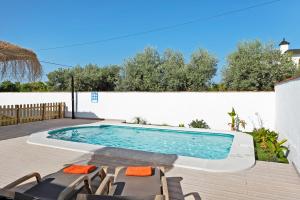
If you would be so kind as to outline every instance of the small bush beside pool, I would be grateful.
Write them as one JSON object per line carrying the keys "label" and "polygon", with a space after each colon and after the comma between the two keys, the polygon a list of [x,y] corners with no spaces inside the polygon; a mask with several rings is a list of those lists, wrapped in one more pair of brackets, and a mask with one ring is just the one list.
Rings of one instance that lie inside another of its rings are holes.
{"label": "small bush beside pool", "polygon": [[283,140],[279,141],[278,138],[278,133],[269,130],[264,128],[254,129],[252,133],[248,133],[253,136],[255,150],[255,154],[256,160],[267,161],[273,162],[288,163],[287,155],[288,149],[284,144],[287,140]]}
{"label": "small bush beside pool", "polygon": [[[228,123],[232,131],[236,131],[242,134],[248,133],[253,137],[255,152],[255,160],[274,162],[289,163],[287,158],[288,148],[283,145],[287,142],[286,138],[280,141],[278,140],[279,134],[263,127],[262,121],[258,115],[257,116],[258,123],[260,128],[256,128],[251,132],[247,132],[243,133],[240,129],[240,125],[244,130],[247,123],[243,120],[240,119],[234,108],[232,108],[232,111],[228,113],[231,119],[231,123]],[[201,120],[195,119],[189,125],[190,128],[195,128],[210,129],[207,123],[202,119]],[[135,124],[147,124],[146,120],[144,120],[140,117],[136,117],[134,121]],[[186,127],[182,122],[178,127]]]}

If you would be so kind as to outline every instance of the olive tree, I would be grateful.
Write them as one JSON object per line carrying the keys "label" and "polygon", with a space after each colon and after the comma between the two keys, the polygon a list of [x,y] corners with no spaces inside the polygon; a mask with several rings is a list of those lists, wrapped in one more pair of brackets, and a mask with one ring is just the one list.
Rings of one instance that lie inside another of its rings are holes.
{"label": "olive tree", "polygon": [[47,74],[48,81],[47,84],[49,86],[50,90],[55,91],[65,91],[70,89],[70,85],[71,71],[70,69],[59,68],[59,69],[53,71]]}
{"label": "olive tree", "polygon": [[217,68],[217,58],[209,53],[209,52],[203,49],[198,49],[198,50],[194,52],[191,56],[191,58],[190,62],[187,66],[187,73],[186,71],[187,76],[188,88],[186,88],[190,91],[199,91],[206,90],[210,87],[212,78],[216,74]]}
{"label": "olive tree", "polygon": [[118,89],[120,90],[133,91],[157,91],[161,90],[160,81],[160,66],[161,62],[160,57],[158,51],[153,48],[145,48],[143,52],[137,54],[132,58],[126,60],[123,66],[123,71],[122,80],[121,84]]}
{"label": "olive tree", "polygon": [[73,68],[63,69],[61,68],[47,74],[48,78],[48,85],[50,90],[57,91],[63,91],[70,90],[71,86],[71,76],[74,76],[75,89],[78,91],[111,91],[115,90],[116,86],[120,79],[120,67],[115,65],[111,65],[103,67],[97,65],[89,64],[83,67],[77,66]]}
{"label": "olive tree", "polygon": [[212,77],[215,75],[216,71],[217,60],[213,55],[209,54],[206,50],[200,49],[192,54],[190,63],[185,64],[183,55],[168,48],[161,57],[158,52],[158,51],[152,48],[146,48],[143,52],[136,54],[133,58],[126,60],[123,66],[123,71],[122,82],[119,87],[118,90],[137,91],[188,91],[186,90],[194,91],[198,91],[207,89],[210,86]]}
{"label": "olive tree", "polygon": [[228,90],[241,90],[243,91],[248,90],[252,91],[273,90],[275,82],[281,81],[294,75],[296,71],[296,67],[293,63],[289,55],[290,54],[282,54],[278,49],[274,47],[274,44],[270,43],[264,44],[256,39],[255,41],[246,42],[242,42],[238,44],[237,49],[228,56],[227,60],[227,64],[222,73],[222,81]]}
{"label": "olive tree", "polygon": [[167,49],[164,53],[161,60],[160,73],[161,74],[160,83],[161,88],[165,91],[185,91],[187,88],[186,66],[184,60],[183,54],[179,52],[176,52],[170,49]]}

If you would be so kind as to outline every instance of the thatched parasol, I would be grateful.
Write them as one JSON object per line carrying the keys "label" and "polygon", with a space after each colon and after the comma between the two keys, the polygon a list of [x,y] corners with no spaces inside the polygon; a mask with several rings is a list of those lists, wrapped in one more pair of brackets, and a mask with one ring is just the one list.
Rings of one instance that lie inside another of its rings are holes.
{"label": "thatched parasol", "polygon": [[20,79],[27,78],[30,80],[35,80],[40,77],[41,77],[42,73],[42,68],[40,63],[36,55],[33,51],[26,49],[20,47],[9,43],[8,42],[0,41],[0,80],[1,80],[6,77],[7,78],[13,78],[18,80]]}

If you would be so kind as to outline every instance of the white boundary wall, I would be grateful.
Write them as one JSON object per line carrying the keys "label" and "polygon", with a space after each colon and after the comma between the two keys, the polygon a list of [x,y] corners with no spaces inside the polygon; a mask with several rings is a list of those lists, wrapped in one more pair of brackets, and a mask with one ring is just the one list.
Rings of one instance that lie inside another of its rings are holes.
{"label": "white boundary wall", "polygon": [[[158,92],[98,92],[99,98],[99,103],[91,103],[91,92],[80,92],[75,95],[77,100],[76,107],[76,117],[96,118],[117,119],[123,119],[130,122],[135,117],[141,117],[147,120],[148,123],[155,124],[165,124],[177,126],[182,122],[186,125],[196,118],[205,120],[212,129],[229,130],[228,124],[230,119],[227,113],[234,107],[239,116],[247,122],[246,130],[251,131],[253,128],[253,123],[258,124],[256,113],[258,113],[267,128],[274,129],[275,113],[275,96],[274,92]],[[48,102],[65,102],[68,108],[67,116],[70,116],[71,106],[71,94],[63,92],[46,92],[44,93],[0,93],[0,105],[24,104],[28,104]]]}
{"label": "white boundary wall", "polygon": [[300,78],[290,80],[276,85],[275,90],[276,97],[275,103],[276,101],[276,115],[275,124],[276,124],[275,128],[280,134],[281,138],[287,138],[288,140],[290,152],[289,156],[289,160],[292,160],[300,173]]}

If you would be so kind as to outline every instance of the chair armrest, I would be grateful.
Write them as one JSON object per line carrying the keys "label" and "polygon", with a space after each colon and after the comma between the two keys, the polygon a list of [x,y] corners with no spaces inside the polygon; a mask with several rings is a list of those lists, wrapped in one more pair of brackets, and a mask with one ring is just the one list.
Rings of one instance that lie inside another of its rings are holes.
{"label": "chair armrest", "polygon": [[[194,198],[192,199],[198,200],[202,198],[200,197],[199,193],[195,192],[192,192],[184,195],[184,199],[186,199],[186,198],[186,197],[191,196]],[[187,198],[188,199],[189,199],[191,198]]]}
{"label": "chair armrest", "polygon": [[165,168],[166,167],[164,167],[160,166],[162,167],[158,167],[162,175],[164,176],[166,171]]}
{"label": "chair armrest", "polygon": [[99,169],[97,169],[97,171],[95,175],[99,176],[101,181],[103,181],[106,176],[106,172],[104,171],[108,170],[104,167],[99,167]]}
{"label": "chair armrest", "polygon": [[0,198],[1,196],[13,199],[15,195],[15,192],[14,191],[6,190],[0,188]]}
{"label": "chair armrest", "polygon": [[92,194],[93,190],[92,192],[91,181],[97,176],[99,176],[102,183],[103,180],[106,176],[105,170],[102,166],[95,171],[93,176],[85,175],[82,176],[77,179],[73,182],[66,188],[61,192],[58,198],[59,200],[59,198],[63,199],[67,197],[67,195],[76,189],[77,186],[82,183],[84,184],[84,186],[89,194]]}
{"label": "chair armrest", "polygon": [[63,200],[67,199],[68,195],[74,191],[75,191],[76,187],[81,184],[85,181],[88,181],[89,179],[86,175],[82,175],[84,176],[81,176],[74,181],[66,188],[60,193],[57,199],[58,200]]}
{"label": "chair armrest", "polygon": [[154,200],[166,200],[165,196],[163,195],[156,195],[154,198]]}
{"label": "chair armrest", "polygon": [[94,179],[95,178],[98,176],[100,180],[100,184],[103,181],[106,176],[106,172],[104,171],[108,170],[104,167],[100,167],[95,171],[91,173],[95,173],[93,174],[95,175],[91,176],[86,175],[88,176],[88,180],[84,180],[84,185],[88,193],[91,194],[93,193],[92,182]]}
{"label": "chair armrest", "polygon": [[162,188],[162,192],[165,198],[165,200],[169,200],[169,194],[167,180],[165,176],[162,176],[161,179]]}
{"label": "chair armrest", "polygon": [[20,178],[4,187],[2,188],[5,189],[11,189],[24,182],[34,177],[36,178],[37,183],[41,182],[41,177],[39,173],[35,172],[28,174]]}
{"label": "chair armrest", "polygon": [[114,176],[112,175],[107,175],[101,183],[97,190],[96,190],[95,194],[98,195],[104,195],[106,191],[108,193],[110,187],[110,183],[111,185],[114,179]]}

